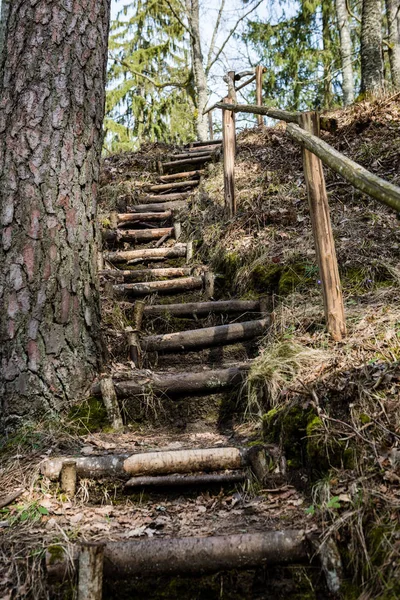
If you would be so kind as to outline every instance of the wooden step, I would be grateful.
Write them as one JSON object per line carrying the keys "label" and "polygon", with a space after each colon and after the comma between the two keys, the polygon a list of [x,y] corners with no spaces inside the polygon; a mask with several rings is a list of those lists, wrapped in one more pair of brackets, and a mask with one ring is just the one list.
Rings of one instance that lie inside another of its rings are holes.
{"label": "wooden step", "polygon": [[134,213],[130,212],[117,214],[116,223],[117,221],[117,227],[126,226],[133,223],[142,222],[160,221],[164,221],[172,217],[172,210],[166,210],[168,211],[158,212]]}
{"label": "wooden step", "polygon": [[194,180],[190,180],[181,182],[176,182],[165,184],[154,185],[147,187],[148,191],[153,192],[161,192],[169,190],[176,189],[192,187],[197,187],[199,184],[199,180],[198,179]]}
{"label": "wooden step", "polygon": [[[122,380],[114,379],[115,390],[118,398],[123,398],[131,396],[145,396],[151,393],[173,397],[187,395],[214,394],[241,385],[252,363],[246,363],[239,366],[219,369],[190,372],[154,372],[146,370],[137,370],[130,379]],[[91,393],[95,396],[101,396],[100,383],[92,385]]]}
{"label": "wooden step", "polygon": [[166,228],[161,228],[138,230],[121,229],[115,230],[103,230],[102,233],[103,240],[109,241],[128,242],[140,242],[144,243],[167,236],[171,236],[174,235],[174,227],[170,227]]}
{"label": "wooden step", "polygon": [[194,190],[190,190],[186,192],[182,192],[167,194],[147,194],[139,196],[139,201],[143,204],[149,203],[166,202],[174,201],[179,200],[184,200],[190,197]]}
{"label": "wooden step", "polygon": [[176,316],[180,316],[184,317],[192,315],[207,315],[211,313],[227,313],[266,312],[260,306],[260,301],[232,300],[226,300],[222,301],[215,301],[173,304],[159,305],[146,305],[144,310],[146,314],[150,316],[164,313]]}
{"label": "wooden step", "polygon": [[208,154],[203,156],[199,157],[190,158],[162,163],[163,169],[176,168],[177,166],[181,166],[207,162],[208,161],[213,160],[214,156],[213,154]]}
{"label": "wooden step", "polygon": [[[169,576],[178,574],[199,576],[204,574],[277,565],[310,563],[310,556],[314,553],[304,530],[283,529],[279,531],[265,529],[261,532],[198,537],[157,538],[122,541],[104,541],[103,551],[104,580],[116,582],[134,577],[146,577]],[[65,550],[57,544],[57,559],[51,545],[46,555],[46,571],[50,582],[69,581],[72,564],[78,570],[81,549],[80,545],[70,546]],[[85,577],[90,580],[96,575],[94,573]]]}
{"label": "wooden step", "polygon": [[198,289],[202,289],[204,285],[204,281],[203,277],[197,276],[191,276],[187,277],[183,277],[162,281],[154,281],[135,283],[113,285],[113,290],[115,294],[131,297],[145,296],[145,295],[157,293],[161,294],[181,292]]}
{"label": "wooden step", "polygon": [[243,341],[263,335],[266,331],[269,324],[269,317],[265,319],[236,323],[174,333],[149,336],[143,339],[141,343],[142,349],[149,352],[154,351],[160,352],[169,351],[183,351],[195,348],[209,347],[217,345],[222,345],[233,344],[239,341]]}
{"label": "wooden step", "polygon": [[210,143],[207,145],[199,147],[191,148],[188,149],[188,153],[193,154],[199,152],[199,150],[204,151],[209,151],[209,153],[218,151],[222,148],[222,144],[223,143],[219,142],[218,143],[213,145]]}
{"label": "wooden step", "polygon": [[159,196],[160,202],[152,204],[140,204],[129,206],[127,206],[126,210],[133,213],[145,213],[149,211],[154,212],[165,212],[169,210],[174,211],[180,210],[187,207],[187,201],[178,201],[164,202],[165,196]]}
{"label": "wooden step", "polygon": [[170,159],[173,161],[180,160],[180,159],[195,158],[202,157],[210,155],[212,153],[209,151],[197,150],[194,152],[190,152],[179,154],[177,154],[171,155]]}
{"label": "wooden step", "polygon": [[202,176],[205,172],[204,170],[196,170],[194,171],[189,171],[185,172],[159,176],[159,180],[162,182],[167,182],[172,181],[176,179],[189,179],[192,177],[198,177]]}
{"label": "wooden step", "polygon": [[129,282],[130,281],[137,281],[141,282],[158,280],[162,278],[173,278],[190,276],[193,271],[193,267],[171,267],[169,268],[154,268],[125,270],[113,269],[104,270],[100,271],[99,275],[108,280],[116,280]]}
{"label": "wooden step", "polygon": [[232,484],[243,483],[248,479],[248,475],[246,471],[235,471],[227,472],[225,471],[220,473],[203,473],[190,475],[182,474],[134,477],[128,480],[125,485],[125,488],[164,488],[187,487],[212,486],[218,485],[219,486],[234,485]]}
{"label": "wooden step", "polygon": [[104,258],[112,263],[118,263],[140,261],[148,261],[170,259],[183,257],[187,257],[188,244],[174,244],[176,245],[166,248],[147,248],[134,250],[111,252],[104,252]]}
{"label": "wooden step", "polygon": [[213,146],[216,145],[220,145],[222,144],[222,140],[209,140],[207,141],[196,141],[185,145],[185,148],[196,148],[207,145]]}

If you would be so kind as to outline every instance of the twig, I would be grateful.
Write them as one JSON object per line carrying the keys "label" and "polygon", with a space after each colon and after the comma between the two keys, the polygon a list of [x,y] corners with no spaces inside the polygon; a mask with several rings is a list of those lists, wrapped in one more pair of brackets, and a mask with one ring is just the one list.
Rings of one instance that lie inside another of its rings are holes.
{"label": "twig", "polygon": [[20,497],[25,490],[24,488],[20,488],[18,489],[7,496],[2,500],[0,500],[0,509],[4,508],[5,507],[10,504],[19,497]]}

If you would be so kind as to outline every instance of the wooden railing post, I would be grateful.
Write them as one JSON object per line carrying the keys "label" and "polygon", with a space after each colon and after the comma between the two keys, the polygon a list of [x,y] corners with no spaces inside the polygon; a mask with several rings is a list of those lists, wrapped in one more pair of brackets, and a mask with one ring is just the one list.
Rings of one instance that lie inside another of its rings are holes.
{"label": "wooden railing post", "polygon": [[[224,175],[224,191],[225,205],[230,219],[236,212],[235,185],[234,175],[235,161],[235,147],[236,143],[235,134],[235,116],[233,112],[228,110],[222,110],[223,134],[223,153]],[[233,99],[228,97],[223,100],[229,104],[233,104]]]}
{"label": "wooden railing post", "polygon": [[[303,163],[315,246],[323,292],[325,315],[328,330],[334,340],[339,341],[346,335],[346,327],[342,293],[331,223],[324,174],[321,160],[312,153],[303,149]],[[317,112],[308,112],[300,115],[300,126],[314,135],[319,137],[319,117]]]}
{"label": "wooden railing post", "polygon": [[[259,65],[259,66],[256,67],[256,102],[257,106],[262,106],[262,89],[263,71],[264,71],[263,67]],[[263,116],[261,115],[257,115],[257,122],[259,127],[262,127],[264,124]]]}
{"label": "wooden railing post", "polygon": [[212,141],[213,141],[214,138],[213,133],[213,111],[209,111],[211,112],[208,112],[208,122],[209,136],[209,140]]}

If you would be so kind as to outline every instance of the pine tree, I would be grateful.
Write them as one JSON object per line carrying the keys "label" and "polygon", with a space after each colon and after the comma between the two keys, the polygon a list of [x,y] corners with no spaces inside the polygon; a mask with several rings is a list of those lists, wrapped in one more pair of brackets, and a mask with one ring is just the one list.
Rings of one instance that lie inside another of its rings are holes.
{"label": "pine tree", "polygon": [[109,80],[110,84],[107,99],[105,126],[108,134],[108,143],[111,148],[131,148],[134,143],[139,144],[143,140],[151,141],[184,142],[194,137],[194,122],[187,116],[193,114],[194,98],[193,84],[189,66],[189,52],[186,30],[182,23],[183,16],[180,3],[163,0],[136,0],[119,14],[118,18],[112,25],[112,32],[110,42]]}
{"label": "pine tree", "polygon": [[354,103],[354,76],[352,62],[352,45],[348,10],[346,0],[336,0],[336,9],[340,41],[340,50],[341,58],[343,83],[342,87],[343,91],[343,99],[344,105],[348,105]]}
{"label": "pine tree", "polygon": [[388,25],[389,56],[391,75],[392,84],[395,89],[400,89],[400,0],[386,0],[386,13]]}
{"label": "pine tree", "polygon": [[369,95],[378,95],[383,89],[384,80],[383,73],[382,42],[382,5],[381,0],[363,0],[362,11],[361,40],[361,93]]}

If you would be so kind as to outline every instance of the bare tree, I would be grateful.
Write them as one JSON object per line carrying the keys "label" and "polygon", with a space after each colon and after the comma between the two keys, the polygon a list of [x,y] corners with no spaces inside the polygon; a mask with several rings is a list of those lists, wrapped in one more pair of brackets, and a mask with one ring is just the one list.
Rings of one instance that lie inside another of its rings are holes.
{"label": "bare tree", "polygon": [[96,194],[102,138],[110,0],[12,0],[5,39],[0,104],[0,220],[2,231],[0,250],[0,393],[3,426],[11,428],[24,419],[58,411],[79,397],[90,382],[99,360],[99,303],[97,281]]}
{"label": "bare tree", "polygon": [[381,0],[363,0],[362,11],[361,38],[361,93],[376,95],[382,91],[384,82],[383,71],[382,46],[382,5]]}
{"label": "bare tree", "polygon": [[400,0],[386,0],[386,11],[388,26],[389,57],[392,82],[394,89],[400,89]]}
{"label": "bare tree", "polygon": [[340,40],[340,50],[342,66],[342,71],[343,85],[342,83],[344,105],[348,105],[354,103],[354,78],[352,62],[352,45],[350,32],[349,15],[346,4],[346,0],[336,0],[336,9],[339,32]]}

